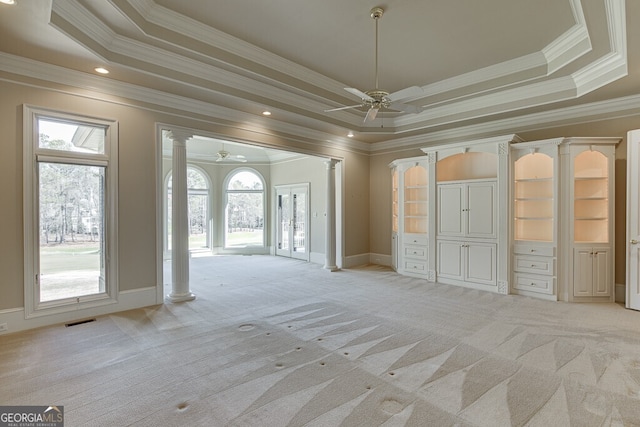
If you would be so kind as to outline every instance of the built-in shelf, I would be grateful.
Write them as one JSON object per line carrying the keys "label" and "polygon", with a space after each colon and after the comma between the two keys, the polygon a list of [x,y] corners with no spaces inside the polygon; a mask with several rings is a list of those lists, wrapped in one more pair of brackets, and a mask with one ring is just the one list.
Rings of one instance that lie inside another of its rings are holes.
{"label": "built-in shelf", "polygon": [[403,205],[404,233],[416,233],[423,234],[427,233],[428,225],[427,219],[428,209],[428,176],[426,168],[420,165],[415,165],[404,171],[403,188],[404,201]]}
{"label": "built-in shelf", "polygon": [[608,234],[609,208],[608,190],[609,186],[608,167],[608,158],[598,151],[585,151],[575,157],[574,164],[574,242],[591,243],[607,242],[609,238]]}
{"label": "built-in shelf", "polygon": [[514,164],[514,235],[516,241],[532,241],[541,242],[553,240],[554,215],[554,198],[553,159],[547,155],[539,153],[533,153],[522,156]]}

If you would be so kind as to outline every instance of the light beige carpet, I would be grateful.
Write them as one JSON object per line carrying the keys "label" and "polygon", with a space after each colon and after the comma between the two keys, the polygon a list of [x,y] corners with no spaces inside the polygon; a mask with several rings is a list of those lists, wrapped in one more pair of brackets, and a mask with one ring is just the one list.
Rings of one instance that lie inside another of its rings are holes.
{"label": "light beige carpet", "polygon": [[317,265],[269,256],[220,256],[191,259],[191,288],[198,295],[195,301],[147,308],[98,318],[96,322],[71,327],[57,326],[0,337],[0,405],[64,405],[66,426],[355,426],[640,426],[640,314],[614,304],[580,304],[552,303],[519,296],[504,296],[403,277],[383,267],[370,266],[331,273]]}

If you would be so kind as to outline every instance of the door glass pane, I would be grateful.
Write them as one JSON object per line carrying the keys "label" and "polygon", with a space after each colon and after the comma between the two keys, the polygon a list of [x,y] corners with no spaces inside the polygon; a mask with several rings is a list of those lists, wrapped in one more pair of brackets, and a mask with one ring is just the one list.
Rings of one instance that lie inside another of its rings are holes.
{"label": "door glass pane", "polygon": [[105,167],[40,162],[38,166],[39,178],[39,227],[40,231],[39,246],[39,286],[41,302],[77,297],[105,292],[104,255],[104,195]]}
{"label": "door glass pane", "polygon": [[290,226],[291,220],[290,215],[289,194],[279,194],[278,197],[278,210],[279,222],[278,245],[278,249],[287,250],[289,249],[290,233]]}
{"label": "door glass pane", "polygon": [[305,222],[306,214],[306,193],[297,193],[293,195],[294,207],[294,244],[293,251],[303,253],[306,251],[306,226]]}

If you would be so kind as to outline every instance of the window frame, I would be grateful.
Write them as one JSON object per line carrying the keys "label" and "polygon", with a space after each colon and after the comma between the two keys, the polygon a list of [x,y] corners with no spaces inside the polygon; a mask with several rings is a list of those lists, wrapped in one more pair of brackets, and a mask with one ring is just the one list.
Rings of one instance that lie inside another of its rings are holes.
{"label": "window frame", "polygon": [[[242,251],[254,249],[263,249],[268,247],[267,242],[267,225],[268,221],[267,214],[267,206],[268,202],[267,197],[266,183],[264,178],[260,172],[255,169],[248,167],[240,167],[232,170],[226,175],[223,186],[224,192],[224,201],[223,205],[224,209],[223,240],[223,249],[227,251]],[[228,246],[227,241],[227,234],[229,217],[228,212],[229,193],[262,194],[262,213],[263,217],[262,240],[262,245],[237,247],[235,246]],[[262,183],[262,190],[229,190],[229,184],[234,176],[243,172],[249,172],[255,175]]]}
{"label": "window frame", "polygon": [[[118,302],[118,266],[117,262],[118,246],[117,232],[118,228],[117,206],[118,194],[118,122],[114,120],[92,117],[27,105],[23,105],[23,183],[24,237],[24,310],[26,319],[36,317],[69,312],[116,303]],[[104,232],[105,293],[41,302],[39,284],[36,276],[39,272],[40,243],[39,214],[39,186],[38,171],[40,162],[47,162],[76,165],[105,167],[104,194]],[[39,147],[39,122],[40,118],[61,122],[105,128],[105,140],[104,153],[75,152]]]}
{"label": "window frame", "polygon": [[[187,188],[188,197],[192,195],[204,195],[207,197],[206,230],[206,246],[201,250],[212,250],[214,239],[214,232],[212,224],[214,220],[213,201],[213,181],[208,172],[201,167],[188,161],[187,166],[187,174],[190,169],[195,171],[202,175],[208,188]],[[172,251],[168,248],[171,242],[169,236],[169,214],[172,208],[170,203],[168,203],[170,191],[170,186],[172,179],[173,168],[171,167],[164,178],[163,195],[163,252],[167,259]]]}

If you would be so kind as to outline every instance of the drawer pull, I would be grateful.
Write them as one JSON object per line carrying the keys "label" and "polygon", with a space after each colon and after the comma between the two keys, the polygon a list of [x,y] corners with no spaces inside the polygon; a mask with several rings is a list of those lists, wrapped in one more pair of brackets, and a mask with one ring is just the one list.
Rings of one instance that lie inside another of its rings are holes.
{"label": "drawer pull", "polygon": [[533,253],[537,251],[535,249],[531,249],[530,252]]}
{"label": "drawer pull", "polygon": [[535,266],[535,264],[531,264],[531,268],[534,268]]}

